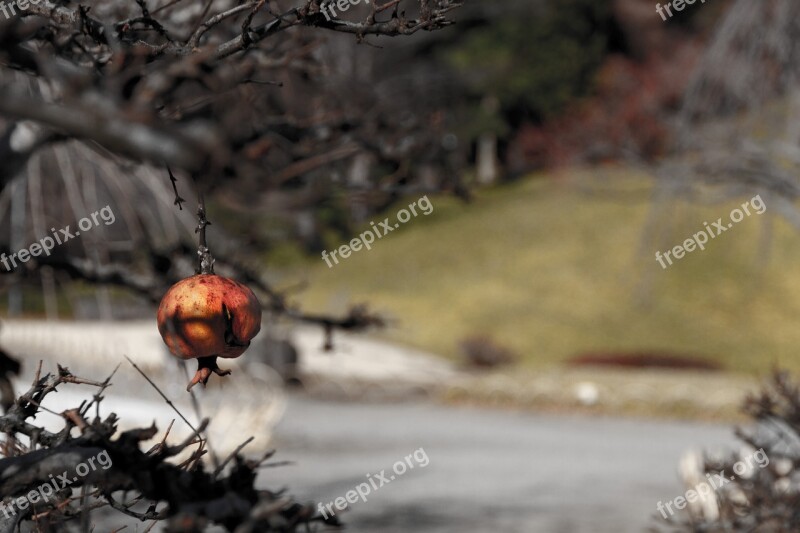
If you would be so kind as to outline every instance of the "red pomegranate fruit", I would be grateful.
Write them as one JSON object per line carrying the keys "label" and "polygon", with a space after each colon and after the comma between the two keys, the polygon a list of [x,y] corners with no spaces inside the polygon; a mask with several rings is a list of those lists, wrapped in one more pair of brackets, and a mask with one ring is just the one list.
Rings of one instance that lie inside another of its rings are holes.
{"label": "red pomegranate fruit", "polygon": [[230,374],[230,370],[221,370],[216,363],[216,357],[231,358],[239,357],[249,346],[251,341],[261,329],[261,307],[255,295],[248,287],[233,280],[213,274],[198,274],[174,284],[162,298],[157,315],[159,332],[172,354],[180,359],[198,359],[198,370],[186,390],[201,382],[205,385],[212,372],[222,376]]}

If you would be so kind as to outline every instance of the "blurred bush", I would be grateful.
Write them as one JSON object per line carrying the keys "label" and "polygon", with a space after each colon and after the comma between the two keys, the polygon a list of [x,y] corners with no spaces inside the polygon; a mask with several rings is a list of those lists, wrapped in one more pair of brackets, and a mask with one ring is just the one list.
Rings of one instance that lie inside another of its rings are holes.
{"label": "blurred bush", "polygon": [[510,364],[515,362],[518,358],[514,353],[499,344],[490,337],[485,335],[475,335],[463,339],[460,343],[460,348],[463,358],[468,366],[482,368],[491,368]]}
{"label": "blurred bush", "polygon": [[605,56],[608,47],[610,15],[609,4],[592,0],[568,0],[556,4],[550,1],[542,7],[533,7],[520,14],[512,12],[488,25],[472,30],[462,44],[450,53],[451,64],[462,72],[472,90],[481,95],[491,95],[498,98],[504,110],[517,110],[527,119],[543,119],[559,112],[574,99],[585,94],[591,85],[591,78]]}
{"label": "blurred bush", "polygon": [[473,26],[446,46],[445,61],[462,83],[462,135],[471,142],[487,133],[498,136],[501,157],[512,177],[538,168],[567,164],[595,163],[632,156],[652,160],[668,150],[670,126],[708,34],[727,5],[726,1],[715,6],[699,5],[664,23],[650,4],[635,0],[615,0],[607,3],[588,0],[547,1],[532,3],[503,0],[504,9],[486,10]]}

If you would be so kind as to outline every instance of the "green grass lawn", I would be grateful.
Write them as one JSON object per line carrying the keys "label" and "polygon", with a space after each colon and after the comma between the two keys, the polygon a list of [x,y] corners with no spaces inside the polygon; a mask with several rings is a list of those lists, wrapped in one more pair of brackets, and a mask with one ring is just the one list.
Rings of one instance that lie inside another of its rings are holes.
{"label": "green grass lawn", "polygon": [[[651,180],[627,172],[573,171],[558,178],[538,176],[516,183],[478,192],[474,203],[466,204],[448,197],[431,197],[435,209],[431,215],[417,217],[374,244],[372,251],[361,250],[330,270],[320,258],[293,265],[281,282],[308,280],[311,286],[297,298],[308,310],[342,312],[349,303],[368,302],[372,308],[397,321],[382,334],[390,339],[456,358],[459,340],[471,334],[485,334],[518,353],[528,367],[552,365],[584,351],[666,350],[711,358],[738,372],[761,373],[777,365],[800,371],[800,235],[775,216],[770,247],[760,245],[771,216],[769,204],[765,214],[750,216],[708,244],[705,251],[694,251],[664,271],[655,260],[655,251],[671,248],[703,228],[703,222],[724,218],[749,196],[729,204],[697,205],[680,200],[666,204],[653,219]],[[651,222],[659,241],[645,239],[645,222]],[[374,220],[390,216],[416,198],[411,198]],[[330,250],[343,242],[330,242]]]}

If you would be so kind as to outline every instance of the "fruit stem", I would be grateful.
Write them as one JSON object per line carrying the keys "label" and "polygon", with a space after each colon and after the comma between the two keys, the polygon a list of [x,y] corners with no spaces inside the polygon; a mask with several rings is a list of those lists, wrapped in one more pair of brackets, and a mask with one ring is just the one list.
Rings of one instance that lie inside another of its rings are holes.
{"label": "fruit stem", "polygon": [[207,246],[206,233],[206,226],[211,225],[211,222],[207,220],[206,216],[204,196],[203,193],[198,193],[198,209],[197,213],[198,219],[198,225],[194,232],[199,233],[198,240],[198,266],[197,273],[202,274],[213,274],[214,270],[213,265],[215,261]]}
{"label": "fruit stem", "polygon": [[195,375],[189,383],[186,390],[190,391],[195,384],[202,383],[204,387],[212,373],[222,376],[226,376],[231,374],[231,370],[224,370],[219,368],[217,364],[217,356],[198,357],[198,369]]}

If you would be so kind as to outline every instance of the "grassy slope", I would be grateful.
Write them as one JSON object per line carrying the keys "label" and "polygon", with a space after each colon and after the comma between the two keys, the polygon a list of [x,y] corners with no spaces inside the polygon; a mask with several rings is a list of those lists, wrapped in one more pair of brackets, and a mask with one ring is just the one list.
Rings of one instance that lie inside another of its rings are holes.
{"label": "grassy slope", "polygon": [[643,227],[650,210],[650,182],[624,173],[609,181],[574,172],[567,178],[552,180],[535,179],[480,193],[472,206],[447,198],[433,198],[435,209],[429,217],[418,217],[377,243],[371,251],[360,251],[329,270],[321,260],[304,264],[293,276],[307,277],[312,284],[300,301],[311,309],[340,312],[348,302],[369,302],[372,307],[399,320],[385,335],[389,338],[449,356],[457,355],[457,341],[472,332],[486,333],[520,353],[526,365],[549,365],[582,351],[659,349],[709,356],[740,372],[768,371],[775,363],[800,370],[800,327],[800,270],[800,237],[777,217],[770,258],[758,257],[758,240],[769,213],[748,218],[712,242],[705,252],[693,252],[664,272],[654,259],[655,249],[666,250],[703,228],[703,220],[727,219],[732,205],[697,206],[681,202],[667,206],[658,222],[662,243],[643,242]]}

